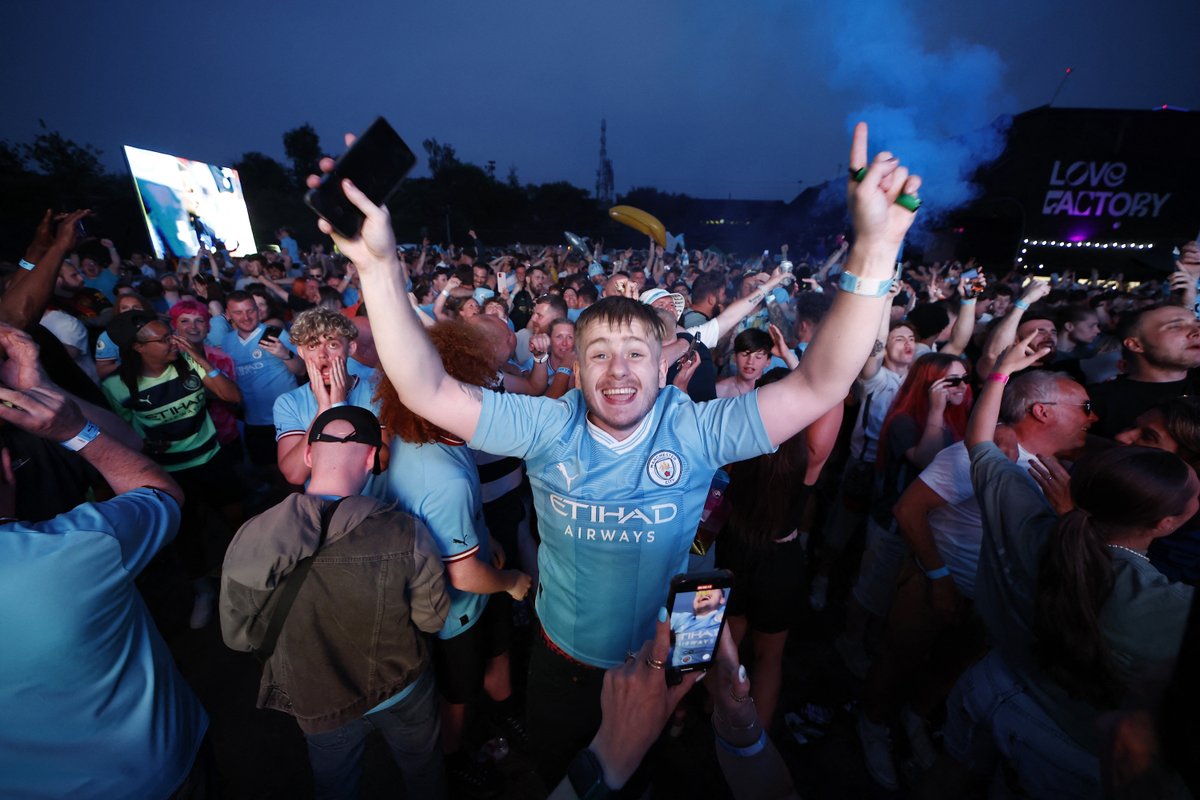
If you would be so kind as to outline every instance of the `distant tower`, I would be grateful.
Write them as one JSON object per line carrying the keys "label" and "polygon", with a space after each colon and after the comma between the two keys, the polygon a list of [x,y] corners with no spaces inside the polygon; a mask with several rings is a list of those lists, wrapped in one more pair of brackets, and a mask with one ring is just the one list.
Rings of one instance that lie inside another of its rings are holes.
{"label": "distant tower", "polygon": [[596,186],[595,191],[597,200],[603,203],[612,203],[614,199],[614,183],[612,161],[607,157],[606,142],[606,120],[602,119],[601,124],[599,167],[596,174]]}

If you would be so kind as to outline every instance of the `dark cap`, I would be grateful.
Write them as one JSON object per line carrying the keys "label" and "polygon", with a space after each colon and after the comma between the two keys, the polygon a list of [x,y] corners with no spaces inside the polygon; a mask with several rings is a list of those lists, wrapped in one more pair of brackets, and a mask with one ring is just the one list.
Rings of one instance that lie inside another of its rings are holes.
{"label": "dark cap", "polygon": [[[383,445],[380,421],[371,410],[358,406],[346,405],[329,409],[319,415],[313,422],[308,435],[309,445],[319,442],[334,443],[359,443],[379,448]],[[325,427],[338,420],[345,420],[353,426],[353,431],[343,437],[322,433]],[[372,472],[377,475],[381,472],[380,454],[377,448],[375,455],[375,462]]]}
{"label": "dark cap", "polygon": [[[381,422],[371,410],[358,406],[346,405],[329,409],[319,415],[312,424],[308,438],[308,443],[325,442],[345,443],[349,442],[360,443],[378,447],[382,445]],[[330,423],[338,420],[344,420],[352,424],[354,431],[345,437],[339,437],[322,434],[323,429]]]}
{"label": "dark cap", "polygon": [[138,332],[146,325],[159,319],[156,314],[139,309],[134,309],[117,315],[107,324],[106,331],[114,343],[120,348],[129,348],[135,343]]}

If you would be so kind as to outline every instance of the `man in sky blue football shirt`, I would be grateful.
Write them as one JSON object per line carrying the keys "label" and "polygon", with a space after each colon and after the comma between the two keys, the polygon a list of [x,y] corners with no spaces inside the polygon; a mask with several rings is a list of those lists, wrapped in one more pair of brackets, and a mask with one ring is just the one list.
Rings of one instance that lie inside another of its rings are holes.
{"label": "man in sky blue football shirt", "polygon": [[479,450],[526,459],[542,536],[537,607],[545,633],[530,659],[528,720],[532,742],[550,781],[599,726],[602,673],[651,636],[672,575],[683,571],[713,472],[721,465],[771,451],[843,400],[869,352],[888,291],[899,245],[912,221],[912,212],[896,202],[901,193],[913,195],[921,183],[886,152],[867,167],[866,125],[855,129],[850,162],[860,179],[847,182],[857,240],[848,260],[841,292],[798,369],[782,380],[744,396],[696,405],[674,387],[662,391],[668,366],[661,352],[662,322],[654,310],[630,298],[606,298],[581,314],[576,331],[577,387],[558,401],[498,394],[450,379],[408,300],[405,270],[397,258],[389,216],[346,180],[342,189],[367,217],[360,236],[350,241],[333,235],[340,249],[357,263],[367,305],[395,311],[371,317],[381,362],[405,406]]}

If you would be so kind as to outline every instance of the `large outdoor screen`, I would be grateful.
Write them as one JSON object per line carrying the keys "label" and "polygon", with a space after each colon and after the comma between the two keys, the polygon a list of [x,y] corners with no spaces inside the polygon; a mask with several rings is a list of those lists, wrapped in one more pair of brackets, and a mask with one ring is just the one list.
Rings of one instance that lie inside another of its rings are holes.
{"label": "large outdoor screen", "polygon": [[167,154],[126,146],[124,149],[139,196],[152,245],[158,258],[195,256],[201,244],[210,249],[220,242],[232,255],[241,256],[257,252],[238,174],[233,168],[216,166]]}

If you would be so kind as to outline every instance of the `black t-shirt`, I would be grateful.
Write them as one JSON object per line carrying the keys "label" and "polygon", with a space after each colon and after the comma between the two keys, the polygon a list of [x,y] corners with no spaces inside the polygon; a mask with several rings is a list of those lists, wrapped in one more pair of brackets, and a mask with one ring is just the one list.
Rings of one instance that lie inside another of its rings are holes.
{"label": "black t-shirt", "polygon": [[1122,375],[1114,380],[1087,386],[1099,422],[1090,429],[1093,434],[1111,438],[1116,434],[1133,426],[1138,416],[1159,403],[1180,396],[1200,393],[1200,371],[1192,369],[1184,380],[1161,383],[1154,383],[1132,380]]}
{"label": "black t-shirt", "polygon": [[[696,342],[696,351],[700,357],[700,362],[688,384],[687,393],[694,402],[703,402],[716,399],[716,388],[717,372],[709,348],[701,342]],[[679,371],[678,363],[674,363],[669,366],[667,377],[668,386],[673,381]],[[677,332],[676,338],[691,341],[691,335]]]}

